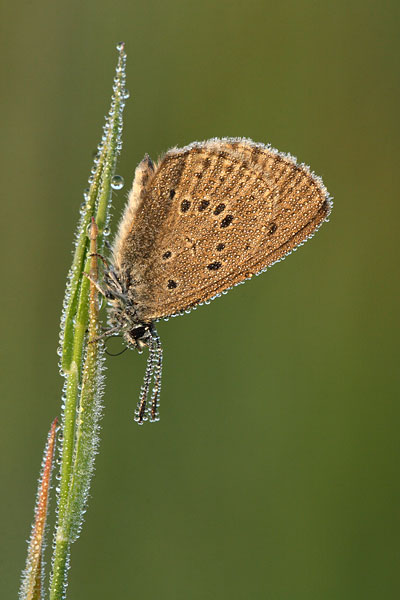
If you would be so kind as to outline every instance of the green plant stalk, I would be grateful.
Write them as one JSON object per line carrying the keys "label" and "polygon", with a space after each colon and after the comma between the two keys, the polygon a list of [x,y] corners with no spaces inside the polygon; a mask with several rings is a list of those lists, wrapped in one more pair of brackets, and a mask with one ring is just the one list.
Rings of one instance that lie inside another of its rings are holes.
{"label": "green plant stalk", "polygon": [[[103,357],[98,343],[87,343],[98,335],[97,289],[82,274],[91,270],[92,278],[97,280],[96,258],[89,259],[89,254],[96,246],[97,234],[99,234],[100,251],[102,247],[102,234],[108,222],[112,187],[112,181],[121,144],[122,113],[127,95],[125,89],[125,65],[126,57],[122,43],[118,47],[119,57],[114,85],[114,93],[108,120],[99,150],[96,168],[91,179],[85,207],[79,223],[74,257],[67,286],[61,337],[62,346],[61,365],[65,378],[65,400],[62,427],[62,446],[58,503],[58,516],[55,535],[50,588],[50,600],[59,600],[65,597],[70,545],[78,536],[81,527],[91,479],[98,440],[98,423],[101,413],[102,380],[101,376]],[[99,227],[94,240],[92,218],[95,213]],[[90,225],[90,247],[87,234]]]}
{"label": "green plant stalk", "polygon": [[[101,411],[100,397],[102,385],[102,379],[103,343],[97,339],[100,333],[98,318],[97,288],[91,283],[90,288],[89,322],[88,337],[91,341],[88,345],[84,367],[76,436],[75,452],[71,475],[70,490],[66,515],[69,520],[65,525],[65,529],[69,530],[71,543],[76,540],[79,533],[93,469],[95,452],[98,444],[98,422]],[[93,218],[91,229],[91,262],[90,274],[92,281],[98,281],[97,254],[97,247],[96,242],[98,234],[98,228]]]}
{"label": "green plant stalk", "polygon": [[[80,398],[75,446],[75,455],[72,465],[70,482],[67,500],[63,514],[63,520],[57,530],[56,543],[53,566],[52,588],[50,597],[61,598],[65,588],[70,548],[70,544],[77,539],[80,529],[84,507],[87,495],[82,492],[89,488],[92,471],[91,464],[94,459],[94,451],[97,445],[96,440],[93,440],[93,432],[96,427],[96,401],[99,364],[99,341],[87,345],[87,353],[84,365],[82,387]],[[95,339],[99,335],[97,296],[97,289],[91,284],[90,289],[89,324],[88,335],[89,340]],[[98,277],[96,257],[92,257],[90,275],[95,281]],[[92,243],[91,252],[96,254],[97,248]]]}

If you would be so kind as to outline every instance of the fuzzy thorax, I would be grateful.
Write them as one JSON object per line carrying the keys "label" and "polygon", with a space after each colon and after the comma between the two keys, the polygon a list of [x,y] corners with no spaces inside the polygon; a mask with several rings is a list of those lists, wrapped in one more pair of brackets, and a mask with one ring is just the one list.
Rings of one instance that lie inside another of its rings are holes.
{"label": "fuzzy thorax", "polygon": [[131,298],[132,292],[128,295],[128,290],[122,278],[115,271],[109,271],[105,276],[106,296],[109,302],[108,319],[111,329],[121,332],[128,346],[135,348],[141,351],[145,346],[149,346],[152,328],[150,323],[145,323],[139,318],[136,306]]}

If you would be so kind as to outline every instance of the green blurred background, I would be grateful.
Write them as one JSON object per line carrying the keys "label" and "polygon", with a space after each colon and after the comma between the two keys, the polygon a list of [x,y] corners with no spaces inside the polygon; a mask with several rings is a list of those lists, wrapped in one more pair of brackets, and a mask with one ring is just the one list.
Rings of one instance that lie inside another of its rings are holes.
{"label": "green blurred background", "polygon": [[56,354],[60,311],[78,211],[109,101],[118,40],[126,41],[130,98],[126,106],[124,144],[118,171],[127,180],[124,190],[115,194],[115,223],[119,217],[136,165],[147,151],[153,158],[170,147],[216,136],[247,136],[295,154],[319,173],[336,201],[331,219],[305,247],[263,275],[190,315],[158,325],[166,353],[160,424],[139,428],[132,419],[146,359],[132,352],[109,360],[101,448],[83,535],[73,548],[68,598],[219,599],[269,598],[279,600],[398,599],[400,594],[399,365],[399,177],[400,7],[398,0],[318,1],[103,1],[49,1],[4,3],[1,16],[3,213],[2,220],[2,309],[1,528],[1,598],[15,598],[24,561],[42,449],[50,422],[60,411],[60,388]]}

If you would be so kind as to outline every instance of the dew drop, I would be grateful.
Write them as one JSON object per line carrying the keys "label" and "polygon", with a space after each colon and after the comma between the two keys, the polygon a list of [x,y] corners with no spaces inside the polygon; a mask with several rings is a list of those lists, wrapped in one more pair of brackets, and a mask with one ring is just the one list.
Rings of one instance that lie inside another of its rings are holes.
{"label": "dew drop", "polygon": [[111,181],[111,185],[112,189],[117,190],[123,189],[122,188],[124,184],[124,180],[122,176],[118,175],[114,175]]}

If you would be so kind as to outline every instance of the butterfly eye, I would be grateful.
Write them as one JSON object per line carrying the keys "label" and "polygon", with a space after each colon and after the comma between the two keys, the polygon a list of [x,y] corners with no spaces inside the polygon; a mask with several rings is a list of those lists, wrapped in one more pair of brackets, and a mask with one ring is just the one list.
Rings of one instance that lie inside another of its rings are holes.
{"label": "butterfly eye", "polygon": [[129,334],[131,338],[135,339],[133,340],[138,340],[143,337],[148,330],[148,328],[144,326],[140,326],[131,330]]}

